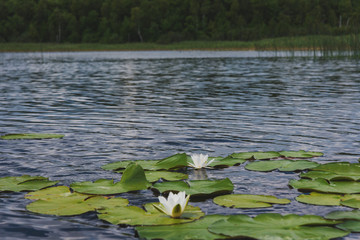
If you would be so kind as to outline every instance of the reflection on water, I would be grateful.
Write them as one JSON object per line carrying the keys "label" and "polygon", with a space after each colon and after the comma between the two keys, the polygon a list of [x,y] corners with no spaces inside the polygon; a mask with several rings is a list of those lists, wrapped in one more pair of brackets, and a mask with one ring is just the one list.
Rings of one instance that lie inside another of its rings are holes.
{"label": "reflection on water", "polygon": [[[28,132],[46,132],[66,134],[64,139],[29,141],[0,141],[0,176],[29,174],[46,176],[67,185],[74,181],[93,180],[100,178],[120,179],[120,175],[100,170],[102,165],[119,160],[160,159],[179,152],[206,153],[212,156],[226,156],[234,152],[249,151],[312,150],[326,153],[317,161],[357,161],[359,157],[360,137],[360,87],[359,66],[355,60],[319,60],[299,58],[276,58],[251,52],[170,52],[151,52],[29,53],[0,53],[0,134]],[[28,201],[20,194],[0,193],[0,235],[12,238],[61,238],[74,237],[81,239],[134,238],[133,228],[119,228],[98,220],[93,213],[71,218],[62,218],[32,214],[24,210]],[[193,204],[201,207],[207,214],[220,213],[232,214],[239,213],[254,215],[265,212],[270,212],[323,215],[334,209],[343,209],[299,204],[294,199],[299,193],[286,185],[290,179],[297,178],[298,174],[277,172],[267,173],[249,172],[240,166],[217,170],[189,171],[191,179],[218,179],[229,177],[235,186],[234,193],[269,194],[291,199],[292,204],[266,209],[255,210],[227,209],[217,206],[210,200]],[[121,195],[130,199],[131,204],[139,206],[145,202],[158,201],[151,191]]]}

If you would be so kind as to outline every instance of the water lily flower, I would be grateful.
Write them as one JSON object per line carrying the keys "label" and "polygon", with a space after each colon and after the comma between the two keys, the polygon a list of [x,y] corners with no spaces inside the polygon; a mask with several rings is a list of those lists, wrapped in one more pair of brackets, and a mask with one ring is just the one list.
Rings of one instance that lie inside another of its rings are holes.
{"label": "water lily flower", "polygon": [[202,154],[193,154],[192,153],[191,158],[193,162],[194,163],[189,162],[189,164],[190,166],[195,168],[198,169],[207,167],[210,163],[212,163],[215,159],[208,161],[208,155]]}
{"label": "water lily flower", "polygon": [[158,206],[154,205],[158,210],[172,217],[173,218],[178,218],[181,216],[185,209],[189,200],[190,196],[185,197],[185,192],[179,192],[178,194],[174,194],[170,192],[167,200],[165,197],[161,196],[158,197],[161,204],[162,205]]}

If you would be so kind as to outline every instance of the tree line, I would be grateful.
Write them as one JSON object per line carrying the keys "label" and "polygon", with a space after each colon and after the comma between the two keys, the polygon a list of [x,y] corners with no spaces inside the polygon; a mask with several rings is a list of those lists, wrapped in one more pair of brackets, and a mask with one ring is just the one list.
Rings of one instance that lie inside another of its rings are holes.
{"label": "tree line", "polygon": [[356,33],[360,22],[360,0],[211,0],[0,0],[0,42],[65,42],[74,43],[89,42],[114,43],[137,42],[147,42],[168,43],[187,40],[237,40],[248,41],[266,38],[323,34],[339,35],[343,34]]}

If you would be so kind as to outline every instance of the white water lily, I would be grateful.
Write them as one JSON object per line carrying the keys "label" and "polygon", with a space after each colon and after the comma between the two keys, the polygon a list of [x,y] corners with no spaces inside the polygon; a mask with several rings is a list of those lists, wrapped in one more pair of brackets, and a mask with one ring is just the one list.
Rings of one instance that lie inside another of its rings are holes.
{"label": "white water lily", "polygon": [[174,194],[170,192],[167,200],[165,197],[161,196],[158,197],[161,204],[162,205],[158,206],[154,205],[157,209],[166,214],[174,218],[178,218],[181,216],[185,209],[189,200],[190,196],[189,194],[186,198],[185,192],[179,192],[178,194]]}
{"label": "white water lily", "polygon": [[189,164],[190,166],[195,168],[198,169],[207,167],[210,163],[212,163],[215,159],[208,161],[208,155],[202,154],[193,154],[192,153],[191,158],[193,162],[194,163],[189,162]]}

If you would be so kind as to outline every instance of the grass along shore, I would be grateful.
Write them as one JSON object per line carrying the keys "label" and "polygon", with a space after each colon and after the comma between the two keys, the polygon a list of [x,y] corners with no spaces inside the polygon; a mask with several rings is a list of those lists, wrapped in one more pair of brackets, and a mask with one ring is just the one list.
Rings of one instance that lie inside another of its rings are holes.
{"label": "grass along shore", "polygon": [[346,51],[358,55],[360,52],[360,34],[351,34],[353,35],[335,36],[316,35],[314,36],[290,37],[267,39],[247,42],[243,41],[187,41],[168,44],[146,43],[102,44],[104,43],[78,43],[80,44],[65,43],[0,43],[0,52],[51,52],[56,51],[60,52],[73,51],[118,51],[157,50],[237,50],[274,51],[320,51],[324,53],[330,53],[336,51]]}

